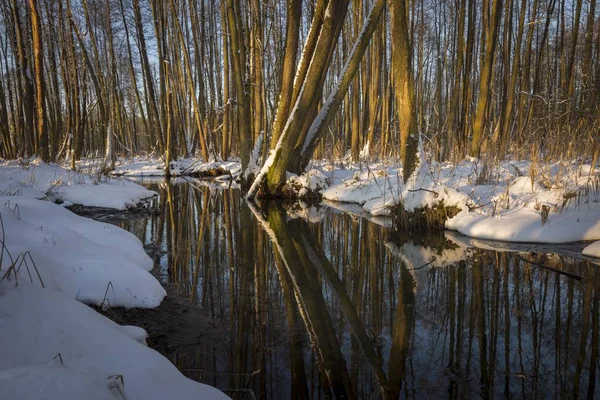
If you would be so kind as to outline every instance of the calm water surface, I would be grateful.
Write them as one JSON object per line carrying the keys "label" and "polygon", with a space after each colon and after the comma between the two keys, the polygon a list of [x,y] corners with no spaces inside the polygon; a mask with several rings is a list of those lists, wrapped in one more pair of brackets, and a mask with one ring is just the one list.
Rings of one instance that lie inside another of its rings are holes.
{"label": "calm water surface", "polygon": [[303,208],[272,204],[249,207],[235,189],[215,189],[197,181],[174,183],[144,183],[161,194],[156,204],[163,211],[160,215],[122,224],[149,246],[160,250],[156,259],[161,279],[189,301],[200,305],[213,322],[205,330],[220,329],[215,341],[200,331],[192,346],[164,353],[186,376],[218,387],[235,398],[541,398],[599,398],[598,349],[600,286],[598,267],[578,257],[581,246],[530,248],[522,246],[519,252],[509,252],[447,232],[414,237],[407,233],[393,239],[385,220],[370,221],[356,214],[324,207]]}

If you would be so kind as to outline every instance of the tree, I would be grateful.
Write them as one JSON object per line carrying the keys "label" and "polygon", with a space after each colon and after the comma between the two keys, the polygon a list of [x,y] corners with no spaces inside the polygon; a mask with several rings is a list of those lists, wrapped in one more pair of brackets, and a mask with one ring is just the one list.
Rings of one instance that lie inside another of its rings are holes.
{"label": "tree", "polygon": [[20,11],[18,7],[17,0],[12,0],[12,7],[11,7],[14,26],[14,31],[13,48],[17,61],[21,91],[24,95],[19,95],[19,99],[22,105],[19,109],[19,122],[23,137],[24,147],[25,154],[31,156],[36,150],[36,142],[34,134],[34,86],[31,77],[29,64],[29,60],[26,54],[26,46],[24,37],[25,31],[21,22]]}
{"label": "tree", "polygon": [[[343,100],[351,81],[358,69],[361,60],[378,23],[385,4],[385,0],[378,0],[373,6],[346,64],[339,84],[329,97],[304,134],[302,129],[303,117],[319,98],[316,96],[318,81],[317,76],[323,75],[326,71],[330,62],[325,55],[332,51],[337,35],[333,35],[330,31],[337,31],[338,36],[341,27],[340,23],[343,19],[348,7],[336,6],[331,3],[326,8],[320,34],[313,53],[300,96],[273,153],[267,161],[266,168],[257,176],[248,196],[265,195],[279,195],[284,181],[285,173],[294,158],[299,156],[300,164],[303,169],[314,152],[318,139],[323,136],[324,131],[333,118],[335,112]],[[315,13],[314,24],[316,19],[319,15]],[[333,23],[337,20],[337,26]]]}
{"label": "tree", "polygon": [[507,89],[507,97],[503,106],[503,113],[501,117],[502,122],[499,143],[499,159],[505,158],[504,157],[509,136],[510,122],[512,115],[513,107],[515,99],[515,94],[519,72],[521,65],[521,46],[524,29],[527,1],[525,0],[521,0],[521,4],[519,14],[519,22],[517,32],[516,43],[510,75],[510,80]]}
{"label": "tree", "polygon": [[400,152],[403,165],[403,179],[405,184],[416,167],[416,156],[418,148],[418,131],[414,87],[414,81],[411,58],[411,47],[408,33],[406,5],[405,1],[396,1],[392,0],[390,6],[391,25],[393,42],[392,49],[392,71],[394,75],[395,91],[398,111],[400,138]]}
{"label": "tree", "polygon": [[246,169],[249,163],[250,158],[251,132],[249,104],[244,77],[245,75],[245,61],[244,40],[241,30],[241,21],[239,0],[227,0],[227,19],[230,36],[229,41],[231,48],[230,54],[233,61],[232,64],[235,90],[237,103],[238,117],[237,131],[240,145],[240,153],[242,166],[242,170]]}
{"label": "tree", "polygon": [[45,161],[49,160],[48,138],[44,92],[43,57],[44,59],[43,49],[41,21],[37,0],[29,0],[32,34],[33,50],[35,65],[36,110],[37,116],[37,132],[38,138],[36,151],[41,158]]}
{"label": "tree", "polygon": [[277,144],[284,125],[288,118],[293,98],[292,90],[283,90],[283,87],[287,89],[293,87],[298,46],[302,11],[302,0],[290,0],[287,9],[285,48],[282,70],[281,85],[282,90],[280,90],[278,105],[273,124],[272,132],[271,147],[274,148]]}
{"label": "tree", "polygon": [[[336,42],[348,8],[348,0],[342,0],[329,2],[323,14],[315,13],[311,26],[311,32],[319,31],[318,38],[312,51],[306,47],[313,45],[308,40],[302,57],[311,61],[308,65],[303,61],[300,65],[293,91],[298,93],[298,97],[279,140],[272,153],[266,163],[267,167],[256,178],[249,192],[249,196],[264,195],[280,195],[288,166],[296,153],[296,144],[304,139],[302,132],[302,127],[310,110],[318,104],[319,99],[316,95],[320,88],[320,83],[330,64],[330,54]],[[323,5],[324,0],[319,0],[316,7],[317,11]],[[305,78],[301,79],[301,74],[306,66]],[[282,91],[291,89],[282,87]]]}
{"label": "tree", "polygon": [[[491,89],[491,84],[493,71],[495,51],[497,43],[498,31],[502,14],[502,0],[493,0],[493,4],[490,11],[489,23],[485,27],[485,56],[480,78],[479,91],[479,96],[477,104],[476,113],[473,129],[473,135],[471,143],[470,155],[477,158],[480,154],[482,138],[487,119],[488,105]],[[486,4],[488,0],[485,0]]]}

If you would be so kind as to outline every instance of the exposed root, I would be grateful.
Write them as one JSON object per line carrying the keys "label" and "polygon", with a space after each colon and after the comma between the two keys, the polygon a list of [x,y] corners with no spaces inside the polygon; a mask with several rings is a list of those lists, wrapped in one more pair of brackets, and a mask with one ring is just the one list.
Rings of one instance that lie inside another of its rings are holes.
{"label": "exposed root", "polygon": [[188,175],[197,178],[216,178],[222,176],[230,176],[231,178],[231,171],[228,170],[221,167],[215,167],[217,168],[213,168],[195,171]]}
{"label": "exposed root", "polygon": [[281,193],[281,197],[291,200],[301,200],[307,203],[311,203],[320,202],[322,198],[320,191],[316,190],[312,190],[302,186],[296,182],[292,181],[288,181],[282,188]]}
{"label": "exposed root", "polygon": [[406,211],[402,203],[395,206],[392,211],[394,227],[395,230],[407,229],[416,230],[443,230],[445,226],[445,222],[459,213],[462,210],[456,206],[446,206],[443,201],[435,203],[433,207],[426,207],[418,208],[411,212]]}

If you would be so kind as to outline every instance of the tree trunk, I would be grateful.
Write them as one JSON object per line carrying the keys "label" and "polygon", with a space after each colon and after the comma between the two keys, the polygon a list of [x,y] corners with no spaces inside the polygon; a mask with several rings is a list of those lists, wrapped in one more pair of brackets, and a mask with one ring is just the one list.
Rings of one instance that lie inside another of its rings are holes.
{"label": "tree trunk", "polygon": [[343,69],[342,76],[336,90],[331,93],[310,127],[303,144],[301,155],[301,166],[303,170],[310,160],[317,145],[319,139],[323,137],[325,131],[333,119],[338,109],[345,97],[353,78],[356,74],[372,36],[380,21],[385,6],[386,0],[376,0],[360,32],[357,37],[356,42],[346,64]]}
{"label": "tree trunk", "polygon": [[[285,175],[295,151],[295,147],[298,142],[303,141],[302,134],[302,127],[308,114],[320,100],[316,95],[319,91],[321,82],[329,66],[331,60],[329,56],[338,38],[341,25],[344,20],[348,7],[348,0],[331,1],[326,9],[322,23],[320,21],[320,15],[316,14],[312,21],[311,32],[315,25],[321,25],[314,51],[310,54],[306,52],[306,47],[312,44],[307,41],[303,57],[309,57],[310,61],[305,78],[302,82],[297,80],[294,84],[302,87],[297,100],[274,151],[266,162],[267,167],[263,167],[263,171],[256,178],[249,192],[249,197],[256,196],[260,188],[264,195],[279,195],[285,180]],[[262,182],[266,178],[267,182]]]}
{"label": "tree trunk", "polygon": [[392,69],[395,81],[395,91],[398,110],[400,134],[400,153],[403,165],[403,179],[405,184],[416,167],[416,156],[418,148],[418,131],[414,87],[414,80],[411,59],[411,46],[409,42],[406,8],[405,2],[392,0],[390,5],[392,34],[393,41],[392,50]]}
{"label": "tree trunk", "polygon": [[[240,30],[242,26],[239,7],[239,0],[227,0],[227,10],[229,33],[229,41],[231,48],[230,53],[232,60],[234,83],[237,102],[238,116],[237,132],[239,140],[242,171],[245,171],[249,164],[250,154],[251,132],[249,105],[244,76],[245,76],[245,53],[242,33]],[[243,182],[244,187],[247,184]]]}
{"label": "tree trunk", "polygon": [[37,0],[29,0],[29,4],[31,21],[33,52],[35,64],[36,107],[37,117],[37,133],[38,137],[36,153],[45,161],[49,161],[48,136],[44,98],[43,57],[44,59],[42,36],[42,29]]}
{"label": "tree trunk", "polygon": [[[500,133],[499,152],[499,159],[503,159],[506,152],[506,148],[509,137],[510,125],[515,98],[516,85],[521,65],[520,59],[521,53],[521,45],[524,29],[524,24],[527,4],[527,0],[521,0],[521,4],[519,13],[519,23],[518,27],[513,61],[511,70],[510,81],[507,90],[507,97],[502,117],[503,122],[502,127],[502,132]],[[504,72],[508,75],[508,70]]]}
{"label": "tree trunk", "polygon": [[278,105],[272,129],[271,147],[274,148],[278,141],[285,122],[287,121],[292,103],[292,87],[293,89],[296,62],[299,39],[299,34],[302,12],[302,0],[288,0],[285,49],[279,99]]}
{"label": "tree trunk", "polygon": [[497,43],[498,30],[502,14],[502,0],[493,0],[488,26],[486,27],[485,44],[485,57],[480,75],[479,96],[477,105],[472,137],[470,155],[474,157],[479,157],[482,140],[487,120],[487,110],[491,89],[490,87],[492,79],[494,62],[495,51]]}
{"label": "tree trunk", "polygon": [[25,32],[21,23],[19,7],[16,0],[12,0],[12,11],[14,26],[16,48],[13,47],[16,53],[17,62],[21,84],[21,89],[23,94],[18,95],[22,103],[23,117],[23,121],[21,129],[23,133],[23,140],[25,147],[25,154],[31,156],[36,150],[36,141],[34,133],[34,86],[32,80],[30,67],[28,58],[26,54],[25,43],[23,36]]}

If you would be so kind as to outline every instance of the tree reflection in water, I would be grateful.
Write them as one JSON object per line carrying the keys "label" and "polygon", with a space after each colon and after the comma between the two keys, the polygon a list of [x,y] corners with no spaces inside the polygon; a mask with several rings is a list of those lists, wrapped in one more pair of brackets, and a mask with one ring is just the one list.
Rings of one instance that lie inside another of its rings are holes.
{"label": "tree reflection in water", "polygon": [[248,206],[234,189],[223,190],[207,187],[200,182],[150,185],[160,193],[161,214],[123,225],[155,249],[161,279],[172,289],[202,307],[221,332],[218,341],[207,341],[201,331],[185,349],[162,350],[187,376],[216,386],[237,398],[451,398],[480,397],[547,398],[594,397],[597,380],[600,283],[596,266],[567,252],[511,252],[473,248],[455,235],[438,233],[422,237],[401,238],[389,243],[390,231],[355,215],[324,208],[286,208],[279,204]]}

